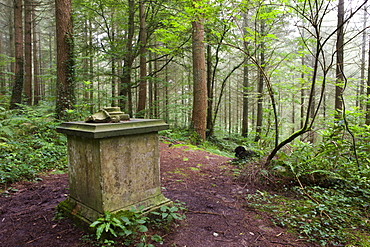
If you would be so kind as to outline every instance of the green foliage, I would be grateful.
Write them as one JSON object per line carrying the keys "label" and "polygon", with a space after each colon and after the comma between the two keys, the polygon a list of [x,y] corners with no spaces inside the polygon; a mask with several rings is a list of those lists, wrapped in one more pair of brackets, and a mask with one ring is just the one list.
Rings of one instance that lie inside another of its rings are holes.
{"label": "green foliage", "polygon": [[170,207],[166,206],[161,206],[159,210],[150,213],[156,217],[153,217],[152,224],[157,227],[165,228],[165,229],[169,230],[169,228],[173,222],[179,220],[183,220],[186,218],[185,214],[180,213],[186,210],[186,208],[183,203],[177,202],[175,205]]}
{"label": "green foliage", "polygon": [[130,246],[135,240],[139,233],[143,233],[148,231],[148,228],[143,224],[147,223],[148,217],[143,216],[141,211],[137,211],[133,209],[125,211],[119,215],[113,215],[107,211],[105,212],[104,217],[100,218],[93,222],[90,226],[91,227],[96,229],[96,237],[98,240],[102,238],[105,244],[108,241],[112,241],[112,238],[123,237],[125,246]]}
{"label": "green foliage", "polygon": [[180,203],[176,203],[177,206],[168,207],[163,205],[158,212],[150,212],[154,217],[148,217],[144,215],[140,208],[139,210],[134,209],[123,211],[116,214],[112,214],[106,210],[103,217],[99,218],[89,226],[95,229],[95,238],[100,241],[100,243],[108,246],[112,244],[121,243],[126,246],[130,246],[134,245],[138,247],[154,247],[154,245],[149,243],[150,241],[160,243],[164,242],[163,241],[162,237],[156,234],[150,235],[150,237],[147,233],[149,229],[146,225],[150,225],[159,228],[164,227],[168,230],[170,225],[176,220],[182,220],[186,218],[177,211],[182,211],[186,209]]}
{"label": "green foliage", "polygon": [[54,130],[60,123],[53,118],[53,113],[50,112],[48,107],[43,106],[35,108],[21,105],[19,109],[15,110],[10,110],[2,109],[0,116],[0,183],[11,183],[21,179],[31,179],[35,177],[37,173],[49,170],[65,170],[67,167],[66,138]]}
{"label": "green foliage", "polygon": [[355,188],[343,190],[338,188],[334,189],[326,189],[316,186],[306,188],[298,187],[294,187],[295,192],[300,195],[299,199],[269,194],[268,192],[257,191],[257,193],[250,195],[247,198],[252,206],[268,212],[273,215],[275,224],[295,230],[301,238],[320,243],[323,246],[337,246],[350,243],[355,245],[359,240],[354,235],[361,236],[362,240],[370,244],[370,237],[367,232],[370,230],[369,213],[369,197],[370,193]]}
{"label": "green foliage", "polygon": [[[294,180],[298,178],[305,184],[313,185],[330,186],[334,180],[341,180],[341,183],[356,184],[362,186],[370,183],[370,153],[367,151],[370,150],[370,137],[369,126],[360,126],[355,124],[350,127],[352,132],[355,137],[355,143],[345,129],[342,122],[334,124],[331,128],[321,131],[321,137],[322,141],[315,145],[311,143],[297,141],[290,146],[291,151],[279,154],[279,160],[274,163],[285,168],[285,174],[279,174]],[[277,168],[273,164],[272,169]]]}
{"label": "green foliage", "polygon": [[318,144],[296,141],[277,155],[279,159],[274,161],[268,166],[261,170],[269,180],[282,185],[296,195],[294,199],[269,194],[265,192],[259,192],[248,197],[252,206],[268,211],[274,215],[276,224],[294,229],[299,233],[301,237],[319,243],[323,246],[336,246],[346,244],[366,246],[370,245],[370,237],[368,233],[370,229],[370,166],[369,162],[370,138],[369,126],[359,125],[357,121],[357,116],[353,113],[348,113],[347,118],[350,124],[348,130],[343,121],[335,122],[327,129],[321,130]]}

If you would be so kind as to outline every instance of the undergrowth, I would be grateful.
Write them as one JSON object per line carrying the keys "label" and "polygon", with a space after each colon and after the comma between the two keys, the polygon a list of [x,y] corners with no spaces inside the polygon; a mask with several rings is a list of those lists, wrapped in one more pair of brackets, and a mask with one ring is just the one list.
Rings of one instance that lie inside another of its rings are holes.
{"label": "undergrowth", "polygon": [[56,132],[56,127],[61,123],[53,118],[53,113],[49,111],[50,107],[46,106],[37,108],[20,105],[18,110],[8,110],[0,106],[0,184],[6,184],[25,179],[32,179],[41,172],[49,170],[61,170],[65,171],[67,167],[66,138],[62,135]]}
{"label": "undergrowth", "polygon": [[90,225],[95,231],[95,236],[96,240],[85,238],[85,242],[93,243],[98,246],[125,246],[148,247],[154,247],[153,243],[163,244],[163,240],[161,236],[156,233],[159,229],[165,230],[167,232],[176,225],[178,221],[186,219],[184,212],[186,209],[183,203],[177,202],[172,206],[162,206],[156,211],[154,211],[144,214],[142,208],[123,211],[113,214],[107,211],[105,212],[103,217],[99,218]]}
{"label": "undergrowth", "polygon": [[[370,246],[370,167],[369,163],[370,137],[369,126],[351,126],[351,132],[356,137],[355,143],[343,126],[337,124],[320,133],[321,142],[315,145],[305,142],[297,141],[290,145],[285,151],[279,153],[279,158],[267,166],[263,164],[259,166],[259,170],[255,178],[260,181],[264,181],[278,188],[284,188],[284,193],[260,191],[247,196],[250,206],[269,212],[273,217],[276,224],[293,230],[298,233],[299,237],[314,242],[318,243],[322,246]],[[288,191],[292,197],[284,196]]]}

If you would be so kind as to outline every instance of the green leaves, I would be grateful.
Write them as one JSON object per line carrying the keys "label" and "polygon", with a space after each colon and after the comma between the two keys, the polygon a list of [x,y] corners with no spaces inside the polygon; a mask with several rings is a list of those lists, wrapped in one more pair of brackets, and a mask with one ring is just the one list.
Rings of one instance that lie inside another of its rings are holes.
{"label": "green leaves", "polygon": [[54,130],[60,123],[55,121],[51,115],[49,110],[44,106],[40,106],[36,108],[19,105],[19,109],[12,111],[4,111],[0,116],[0,183],[11,183],[23,179],[32,179],[38,173],[47,170],[66,170],[67,166],[66,142],[66,138]]}
{"label": "green leaves", "polygon": [[[102,242],[107,243],[116,243],[111,239],[116,238],[121,238],[126,246],[133,246],[133,244],[138,243],[134,246],[140,247],[141,246],[146,247],[155,246],[147,243],[149,240],[160,243],[164,242],[163,241],[162,237],[156,234],[152,235],[150,239],[148,237],[145,233],[149,231],[147,224],[157,224],[157,222],[149,219],[148,217],[144,216],[141,208],[137,210],[133,208],[134,209],[119,212],[116,214],[112,214],[107,211],[104,214],[104,216],[98,219],[91,224],[90,227],[95,228],[96,239]],[[184,218],[177,215],[176,211],[183,207],[170,207],[162,206],[160,212],[165,214],[164,218],[168,220],[170,216],[177,219]]]}
{"label": "green leaves", "polygon": [[177,202],[175,205],[170,207],[165,205],[161,206],[159,210],[151,212],[151,214],[155,216],[153,220],[153,223],[158,227],[162,227],[169,230],[169,226],[174,222],[178,220],[183,220],[187,217],[181,213],[186,210],[186,209],[182,203]]}

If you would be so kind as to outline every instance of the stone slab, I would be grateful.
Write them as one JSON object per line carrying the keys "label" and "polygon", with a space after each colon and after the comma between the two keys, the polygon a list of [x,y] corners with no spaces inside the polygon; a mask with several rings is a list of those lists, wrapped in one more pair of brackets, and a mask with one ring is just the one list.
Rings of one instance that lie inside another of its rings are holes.
{"label": "stone slab", "polygon": [[142,133],[158,132],[159,131],[168,129],[169,125],[162,120],[158,119],[131,119],[128,121],[122,121],[118,123],[87,123],[82,121],[76,122],[69,122],[63,123],[57,128],[57,132],[69,135],[79,136],[89,138],[95,138],[93,139],[112,137],[126,135],[130,135]]}

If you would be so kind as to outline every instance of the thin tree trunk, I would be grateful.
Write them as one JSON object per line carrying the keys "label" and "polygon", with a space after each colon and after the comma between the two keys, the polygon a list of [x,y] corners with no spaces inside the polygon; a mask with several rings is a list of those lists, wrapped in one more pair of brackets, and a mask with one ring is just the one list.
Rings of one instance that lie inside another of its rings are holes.
{"label": "thin tree trunk", "polygon": [[338,26],[337,35],[336,50],[337,54],[336,73],[336,77],[335,96],[335,110],[336,112],[335,117],[337,120],[341,118],[342,111],[343,107],[342,97],[343,93],[343,87],[342,85],[344,81],[343,68],[344,70],[343,63],[343,56],[344,34],[343,30],[344,12],[344,0],[339,0],[338,5],[338,19],[337,28]]}
{"label": "thin tree trunk", "polygon": [[360,82],[359,89],[357,93],[358,94],[357,97],[356,106],[359,107],[361,108],[359,109],[363,109],[365,108],[363,102],[362,97],[364,94],[365,77],[366,49],[366,38],[367,34],[366,30],[367,24],[367,15],[368,15],[367,11],[367,7],[368,6],[364,5],[363,25],[362,39],[361,56],[361,63]]}
{"label": "thin tree trunk", "polygon": [[120,107],[126,111],[132,117],[132,97],[131,86],[132,88],[131,77],[132,67],[134,58],[133,51],[133,42],[135,23],[134,24],[135,8],[135,0],[128,0],[128,26],[126,42],[126,54],[123,59],[124,63],[123,66],[123,70],[121,79],[120,102]]}
{"label": "thin tree trunk", "polygon": [[[117,73],[116,68],[117,60],[116,55],[114,52],[111,56],[111,64],[112,62],[111,69],[111,106],[113,107],[117,105],[116,102],[116,77],[117,79],[116,74]],[[116,33],[116,27],[115,23],[113,23],[112,32],[112,43],[115,43],[116,41],[116,37],[115,39]],[[113,15],[112,18],[114,18],[114,13],[111,15]]]}
{"label": "thin tree trunk", "polygon": [[[159,118],[159,95],[158,90],[159,92],[157,80],[154,84],[153,86],[154,86],[153,90],[154,90],[153,96],[154,100],[154,116],[155,118]],[[157,71],[158,69],[158,62],[156,59],[154,62],[154,70]]]}
{"label": "thin tree trunk", "polygon": [[38,105],[40,100],[40,95],[39,74],[39,62],[38,55],[37,34],[37,20],[35,6],[35,2],[31,0],[32,4],[31,14],[32,16],[32,27],[33,39],[32,43],[33,51],[33,87],[34,101],[34,105]]}
{"label": "thin tree trunk", "polygon": [[[248,59],[249,58],[245,57],[243,71],[243,98],[242,125],[242,134],[243,138],[248,136],[249,120],[248,114],[249,110],[249,104],[248,100],[249,94],[249,74]],[[247,29],[247,15],[248,14],[244,13],[243,20],[243,35],[246,36],[247,34],[246,27]],[[244,49],[247,53],[248,49],[248,42],[244,41]]]}
{"label": "thin tree trunk", "polygon": [[[304,109],[305,97],[305,79],[304,81],[305,75],[303,71],[301,73],[301,82],[300,99],[301,106],[300,109],[300,128],[302,129],[304,124],[305,108]],[[302,67],[306,66],[305,65],[305,57],[303,54],[301,60]]]}
{"label": "thin tree trunk", "polygon": [[17,108],[17,104],[22,104],[22,96],[24,80],[24,66],[23,45],[23,41],[22,10],[23,6],[22,5],[22,0],[14,0],[14,33],[15,51],[15,81],[13,87],[10,105],[11,109]]}
{"label": "thin tree trunk", "polygon": [[[215,61],[212,65],[212,53],[210,44],[207,47],[207,92],[208,100],[206,129],[207,127],[206,136],[209,137],[214,136],[214,128],[217,114],[214,110],[214,96],[216,84],[217,73],[220,60],[221,46],[225,37],[227,34],[229,29],[228,29],[227,25],[223,25],[223,31],[221,35],[217,45],[215,49]],[[222,98],[222,94],[223,88],[220,94],[220,98]]]}
{"label": "thin tree trunk", "polygon": [[[255,141],[257,142],[261,137],[262,130],[263,110],[263,98],[264,78],[263,72],[265,65],[265,57],[264,44],[265,43],[261,42],[260,49],[260,67],[258,71],[258,75],[257,96],[257,113],[256,128],[256,132]],[[264,20],[261,20],[261,34],[264,35],[265,30],[265,25]]]}
{"label": "thin tree trunk", "polygon": [[208,96],[207,115],[207,134],[206,132],[207,137],[209,137],[213,135],[213,108],[213,102],[214,94],[213,96],[214,81],[212,75],[212,61],[211,46],[207,44],[207,92]]}
{"label": "thin tree trunk", "polygon": [[26,99],[25,99],[28,105],[32,105],[32,30],[31,15],[32,1],[30,0],[24,0],[24,26],[25,32],[24,30],[25,54],[25,79],[24,90]]}
{"label": "thin tree trunk", "polygon": [[[15,57],[15,33],[14,26],[15,28],[14,17],[14,7],[13,9],[13,13],[8,15],[8,20],[9,26],[8,24],[9,42],[9,56],[11,57]],[[11,72],[11,76],[10,77],[12,83],[15,79],[15,70],[15,65],[16,67],[15,61],[12,61],[10,64],[9,71]],[[9,7],[13,2],[14,6],[15,6],[14,0],[8,0]]]}
{"label": "thin tree trunk", "polygon": [[[163,98],[164,96],[164,119],[166,122],[169,121],[169,85],[170,87],[169,82],[170,84],[169,79],[168,66],[166,66],[165,69],[165,82],[164,86],[165,88]],[[166,59],[167,61],[167,58]]]}
{"label": "thin tree trunk", "polygon": [[[370,60],[369,58],[367,72],[368,73],[367,84],[367,89],[366,91],[367,99],[369,99],[370,97]],[[367,101],[366,106],[366,110],[365,123],[366,125],[370,125],[370,101],[368,100]],[[370,40],[369,43],[369,47],[368,56],[370,59]]]}
{"label": "thin tree trunk", "polygon": [[[147,117],[152,118],[154,116],[153,105],[154,107],[153,92],[154,91],[153,82],[154,82],[153,77],[150,77],[149,80],[148,87],[149,93],[148,91],[149,100],[148,98],[149,108],[149,116]],[[149,65],[149,73],[150,75],[153,71],[153,62],[150,62]],[[153,52],[149,52],[149,61],[152,61]]]}
{"label": "thin tree trunk", "polygon": [[[5,92],[5,75],[3,71],[5,71],[4,68],[6,66],[4,66],[0,64],[0,95],[3,95]],[[0,30],[0,54],[3,54],[3,47],[2,36],[3,38],[2,30]]]}
{"label": "thin tree trunk", "polygon": [[93,91],[94,85],[93,81],[94,79],[94,60],[93,51],[94,53],[93,44],[93,29],[91,19],[88,20],[89,30],[88,28],[89,44],[89,81],[93,82],[89,85],[90,92],[88,97],[90,101],[90,113],[93,113],[94,111],[94,89]]}
{"label": "thin tree trunk", "polygon": [[147,78],[146,57],[146,46],[147,40],[146,25],[145,10],[145,6],[143,1],[140,1],[139,5],[140,25],[140,76],[139,93],[139,97],[137,111],[137,116],[140,117],[144,117],[145,115],[146,102],[147,94]]}

